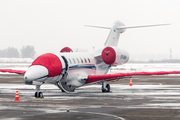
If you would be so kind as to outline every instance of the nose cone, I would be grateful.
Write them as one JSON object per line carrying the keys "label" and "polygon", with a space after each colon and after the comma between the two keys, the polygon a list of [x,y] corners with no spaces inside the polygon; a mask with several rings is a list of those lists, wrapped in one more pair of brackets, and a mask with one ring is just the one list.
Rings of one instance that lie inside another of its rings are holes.
{"label": "nose cone", "polygon": [[45,53],[47,54],[44,54],[35,59],[31,66],[38,65],[40,65],[46,67],[48,70],[48,77],[54,77],[61,74],[62,69],[62,65],[60,60],[59,57],[54,54],[50,53]]}
{"label": "nose cone", "polygon": [[41,81],[47,78],[49,73],[47,68],[43,66],[39,65],[35,65],[30,67],[29,67],[24,76],[24,80],[27,81],[33,81],[34,80]]}

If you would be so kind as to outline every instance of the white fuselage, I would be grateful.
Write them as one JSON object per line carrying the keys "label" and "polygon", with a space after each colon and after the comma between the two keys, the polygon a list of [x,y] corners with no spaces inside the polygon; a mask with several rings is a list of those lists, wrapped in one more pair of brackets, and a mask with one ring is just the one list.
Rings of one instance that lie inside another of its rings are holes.
{"label": "white fuselage", "polygon": [[[61,71],[62,75],[67,68],[68,75],[66,80],[67,82],[75,87],[83,86],[82,85],[86,82],[81,82],[82,77],[83,78],[85,78],[89,75],[97,75],[106,74],[108,71],[110,67],[110,65],[105,64],[101,58],[102,57],[95,58],[97,57],[94,57],[93,53],[85,52],[74,52],[76,53],[71,52],[69,53],[55,53],[56,57],[57,55],[60,60],[62,65],[62,73]],[[43,79],[44,82],[52,83],[54,84],[60,80],[62,76],[60,74],[59,76],[49,77],[46,78],[48,79]],[[62,55],[67,61],[67,63],[63,60]],[[43,81],[39,80],[37,81],[41,82]]]}
{"label": "white fuselage", "polygon": [[[90,75],[99,75],[106,74],[111,66],[105,63],[104,62],[101,55],[102,50],[97,50],[99,51],[89,52],[78,52],[58,53],[53,53],[55,54],[49,53],[54,56],[54,59],[52,56],[50,57],[44,57],[44,55],[39,56],[32,64],[27,71],[24,77],[25,81],[34,81],[39,82],[57,84],[60,80],[61,82],[63,81],[67,83],[67,85],[73,86],[74,88],[79,87],[85,84],[87,82],[83,79],[85,79]],[[119,64],[123,64],[127,62],[129,58],[129,56],[127,52],[123,50],[120,51],[124,51],[118,56],[124,55],[127,56],[126,59],[120,58],[120,60]],[[56,67],[55,69],[53,67],[54,64],[58,64],[54,67],[60,66],[61,68],[57,70]],[[58,70],[60,72],[56,74],[53,73],[57,72]],[[64,78],[64,77],[66,73],[66,78]],[[59,63],[56,62],[59,60]],[[51,71],[54,70],[56,69],[56,71]],[[44,62],[43,64],[43,60],[45,60]],[[53,60],[58,59],[55,61]],[[39,59],[40,63],[38,61]],[[50,59],[48,60],[45,59]]]}

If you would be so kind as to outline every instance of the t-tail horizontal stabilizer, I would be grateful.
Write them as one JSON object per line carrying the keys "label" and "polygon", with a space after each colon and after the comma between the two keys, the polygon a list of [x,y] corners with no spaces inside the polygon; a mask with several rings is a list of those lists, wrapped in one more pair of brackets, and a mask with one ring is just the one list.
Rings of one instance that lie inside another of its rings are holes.
{"label": "t-tail horizontal stabilizer", "polygon": [[126,26],[120,21],[118,20],[113,23],[112,27],[106,27],[96,26],[86,25],[84,26],[91,27],[106,29],[110,29],[111,30],[106,41],[104,45],[107,46],[117,46],[119,41],[120,33],[122,33],[126,31],[126,29],[134,28],[138,28],[151,27],[158,26],[171,25],[169,24],[161,24],[149,25],[133,26]]}

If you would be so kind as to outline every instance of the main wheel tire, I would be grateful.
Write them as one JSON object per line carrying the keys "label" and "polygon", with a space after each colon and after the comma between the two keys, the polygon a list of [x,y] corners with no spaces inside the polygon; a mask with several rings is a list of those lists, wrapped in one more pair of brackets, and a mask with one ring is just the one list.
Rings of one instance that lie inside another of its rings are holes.
{"label": "main wheel tire", "polygon": [[43,93],[41,92],[39,92],[39,96],[37,97],[43,98]]}
{"label": "main wheel tire", "polygon": [[105,91],[107,90],[102,88],[102,92],[107,92]]}
{"label": "main wheel tire", "polygon": [[38,97],[38,93],[36,91],[35,93],[35,97]]}
{"label": "main wheel tire", "polygon": [[106,86],[107,89],[106,92],[110,92],[110,85],[108,83]]}

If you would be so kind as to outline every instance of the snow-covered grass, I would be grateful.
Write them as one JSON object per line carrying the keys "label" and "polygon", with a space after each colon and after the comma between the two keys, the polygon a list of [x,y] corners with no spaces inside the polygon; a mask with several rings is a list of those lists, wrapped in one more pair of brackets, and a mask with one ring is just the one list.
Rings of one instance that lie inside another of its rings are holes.
{"label": "snow-covered grass", "polygon": [[[136,72],[143,72],[160,71],[172,71],[177,70],[175,71],[180,71],[180,63],[141,63],[143,64],[139,63],[127,63],[127,64],[116,66],[118,67],[112,67],[109,72],[110,73],[119,73]],[[21,70],[25,70],[30,66],[33,61],[33,59],[29,58],[0,58],[0,69],[12,69]],[[2,62],[2,61],[6,61],[7,62]]]}
{"label": "snow-covered grass", "polygon": [[0,58],[0,63],[29,63],[33,62],[34,59],[30,58]]}
{"label": "snow-covered grass", "polygon": [[112,73],[117,73],[122,72],[120,73],[133,72],[144,72],[159,71],[172,71],[177,70],[175,71],[180,71],[180,63],[141,63],[143,64],[139,63],[127,63],[127,64],[116,66],[118,67],[112,67],[110,71]]}

